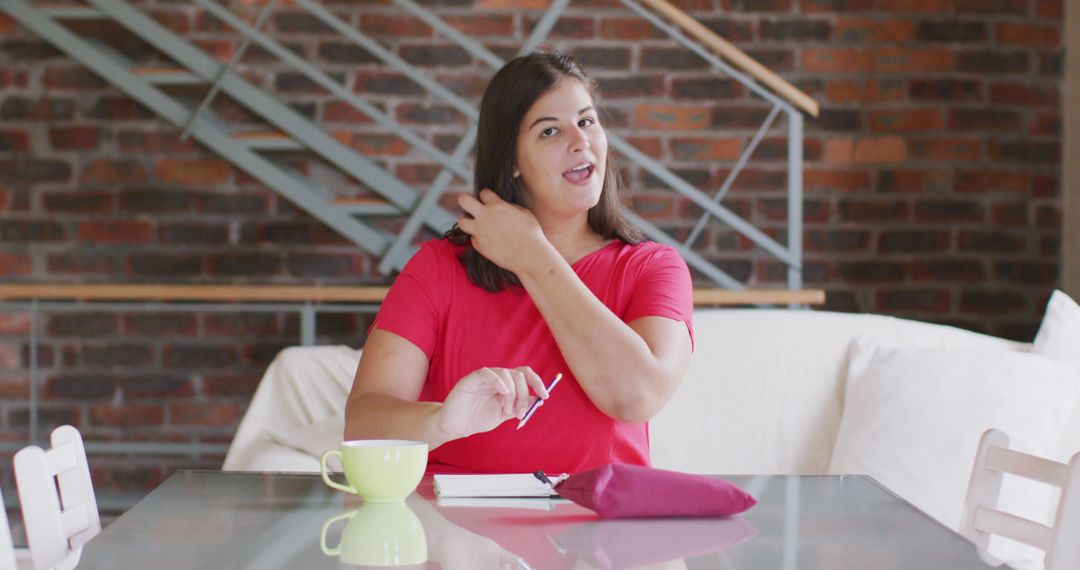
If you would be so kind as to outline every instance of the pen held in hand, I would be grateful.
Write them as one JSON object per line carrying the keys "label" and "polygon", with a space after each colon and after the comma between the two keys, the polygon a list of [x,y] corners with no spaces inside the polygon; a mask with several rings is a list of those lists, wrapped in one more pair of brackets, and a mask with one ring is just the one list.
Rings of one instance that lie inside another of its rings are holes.
{"label": "pen held in hand", "polygon": [[[519,422],[517,429],[521,429],[539,407],[542,401],[538,398],[530,407],[526,413]],[[558,373],[556,376],[546,388],[549,396],[550,397],[552,391],[562,378],[562,373]]]}

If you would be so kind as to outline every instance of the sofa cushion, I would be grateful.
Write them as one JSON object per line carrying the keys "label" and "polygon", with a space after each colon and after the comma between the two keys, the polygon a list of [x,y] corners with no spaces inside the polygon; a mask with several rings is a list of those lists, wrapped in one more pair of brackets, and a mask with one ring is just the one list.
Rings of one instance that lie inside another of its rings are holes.
{"label": "sofa cushion", "polygon": [[[829,472],[836,474],[867,474],[952,529],[957,529],[979,438],[989,428],[998,428],[1010,435],[1012,448],[1043,457],[1054,457],[1077,398],[1077,387],[1070,370],[1048,358],[1024,352],[978,349],[894,348],[860,338],[853,346],[842,419]],[[1006,511],[1048,524],[1055,496],[1052,487],[1014,478],[1006,478],[999,506]],[[1010,564],[1025,560],[1020,548],[1005,551],[992,544],[991,552]]]}
{"label": "sofa cushion", "polygon": [[[686,378],[670,401],[650,423],[651,456],[655,467],[698,473],[723,474],[824,474],[827,470],[840,419],[850,342],[859,335],[902,346],[945,347],[981,347],[999,350],[1026,350],[1027,345],[945,326],[876,315],[777,309],[698,309],[694,316],[696,347]],[[691,445],[705,437],[707,445]]]}

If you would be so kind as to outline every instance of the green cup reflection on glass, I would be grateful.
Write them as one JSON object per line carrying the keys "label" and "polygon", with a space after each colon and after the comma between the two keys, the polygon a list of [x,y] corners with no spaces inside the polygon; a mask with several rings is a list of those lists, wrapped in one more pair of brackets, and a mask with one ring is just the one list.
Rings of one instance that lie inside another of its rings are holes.
{"label": "green cup reflection on glass", "polygon": [[[405,503],[365,503],[356,509],[329,519],[324,523],[320,538],[321,549],[327,556],[336,556],[343,564],[371,566],[401,566],[421,564],[427,561],[427,544],[424,530],[417,516]],[[327,535],[331,526],[342,520],[347,520],[337,547],[330,548],[327,543]]]}
{"label": "green cup reflection on glass", "polygon": [[[428,453],[428,443],[406,440],[355,440],[342,442],[340,450],[328,450],[321,457],[321,472],[324,482],[332,488],[359,495],[367,502],[381,503],[400,502],[415,490],[425,471]],[[333,455],[339,455],[348,484],[344,485],[329,479],[327,461]]]}

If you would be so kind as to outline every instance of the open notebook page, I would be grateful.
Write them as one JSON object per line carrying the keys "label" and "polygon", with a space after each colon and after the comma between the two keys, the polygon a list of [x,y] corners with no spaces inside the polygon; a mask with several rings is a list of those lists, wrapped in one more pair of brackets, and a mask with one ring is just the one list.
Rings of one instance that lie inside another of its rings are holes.
{"label": "open notebook page", "polygon": [[436,474],[434,478],[435,493],[439,497],[548,497],[556,494],[548,484],[541,481],[532,474],[508,474],[458,475]]}

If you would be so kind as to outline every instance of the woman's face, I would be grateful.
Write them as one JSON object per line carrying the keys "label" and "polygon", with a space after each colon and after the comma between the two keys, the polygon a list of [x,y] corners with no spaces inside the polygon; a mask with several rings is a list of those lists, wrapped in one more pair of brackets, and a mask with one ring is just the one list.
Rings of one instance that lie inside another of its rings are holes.
{"label": "woman's face", "polygon": [[558,84],[540,97],[525,115],[518,133],[515,175],[521,177],[527,207],[539,218],[556,217],[571,217],[585,213],[598,203],[603,184],[607,154],[607,138],[597,119],[597,112],[590,94],[581,82],[572,78],[564,78]]}

